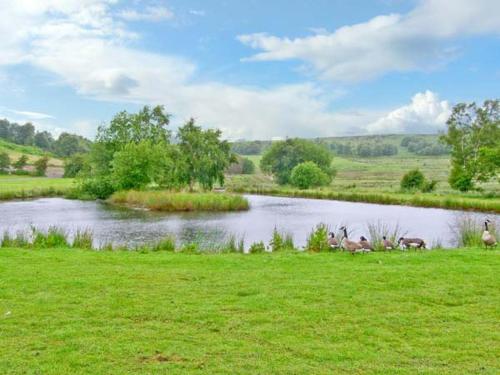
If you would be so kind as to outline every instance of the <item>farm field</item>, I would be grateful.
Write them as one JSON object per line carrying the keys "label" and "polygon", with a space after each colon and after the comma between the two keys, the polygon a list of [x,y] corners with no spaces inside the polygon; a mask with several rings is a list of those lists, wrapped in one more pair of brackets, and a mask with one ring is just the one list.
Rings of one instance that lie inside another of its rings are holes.
{"label": "farm field", "polygon": [[301,373],[496,374],[500,369],[500,334],[496,328],[500,314],[500,254],[499,250],[466,249],[447,251],[377,253],[357,256],[341,253],[303,253],[191,255],[160,252],[96,252],[61,248],[45,250],[0,249],[0,372],[12,374],[38,373],[49,374],[72,373],[90,374],[157,373],[173,374],[196,373]]}

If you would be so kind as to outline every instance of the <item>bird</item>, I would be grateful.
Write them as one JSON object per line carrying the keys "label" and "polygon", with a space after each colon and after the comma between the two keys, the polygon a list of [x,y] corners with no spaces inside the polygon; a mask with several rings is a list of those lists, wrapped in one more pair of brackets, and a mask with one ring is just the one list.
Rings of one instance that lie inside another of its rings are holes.
{"label": "bird", "polygon": [[488,223],[490,223],[492,222],[488,219],[486,219],[485,223],[484,221],[485,229],[482,235],[482,240],[486,248],[496,246],[497,244],[496,238],[490,233],[488,227]]}
{"label": "bird", "polygon": [[386,236],[383,236],[382,244],[385,250],[390,250],[394,249],[394,245],[392,241],[388,240],[387,240]]}
{"label": "bird", "polygon": [[328,243],[331,248],[339,248],[339,243],[335,237],[335,234],[332,232],[330,232],[329,235]]}
{"label": "bird", "polygon": [[345,226],[344,226],[340,228],[343,232],[344,236],[341,242],[341,246],[352,254],[360,252],[363,252],[362,246],[358,243],[354,241],[349,240],[348,237],[347,230]]}
{"label": "bird", "polygon": [[413,248],[417,249],[418,248],[424,248],[425,250],[426,246],[425,241],[419,238],[408,238],[400,237],[398,241],[399,246],[403,249]]}
{"label": "bird", "polygon": [[360,237],[360,241],[359,243],[364,251],[367,252],[369,252],[373,250],[373,247],[369,241],[363,236]]}

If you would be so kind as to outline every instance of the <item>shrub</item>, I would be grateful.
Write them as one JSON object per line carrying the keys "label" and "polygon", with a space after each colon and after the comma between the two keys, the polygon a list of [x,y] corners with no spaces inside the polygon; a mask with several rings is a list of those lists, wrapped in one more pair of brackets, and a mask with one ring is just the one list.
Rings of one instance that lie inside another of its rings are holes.
{"label": "shrub", "polygon": [[465,192],[473,189],[474,183],[472,178],[466,171],[462,169],[457,167],[453,167],[448,180],[450,185],[453,189],[461,191],[461,192]]}
{"label": "shrub", "polygon": [[276,227],[275,227],[273,231],[272,239],[270,243],[270,246],[272,250],[272,252],[280,251],[281,250],[284,248],[284,241],[282,236],[278,231]]}
{"label": "shrub", "polygon": [[109,177],[96,177],[87,179],[81,181],[79,189],[83,194],[87,194],[93,197],[100,199],[106,199],[114,193],[115,189]]}
{"label": "shrub", "polygon": [[412,191],[421,189],[425,182],[425,178],[423,174],[420,170],[416,169],[415,169],[406,173],[403,177],[401,181],[401,189],[405,191]]}
{"label": "shrub", "polygon": [[301,189],[307,189],[311,187],[323,186],[329,184],[331,181],[331,177],[321,170],[317,164],[311,161],[301,163],[294,167],[291,173],[290,181],[292,185]]}
{"label": "shrub", "polygon": [[39,176],[45,176],[48,165],[49,158],[47,156],[43,156],[34,162],[35,170],[35,171],[34,175]]}
{"label": "shrub", "polygon": [[3,153],[0,153],[0,172],[7,172],[10,165],[10,159],[9,155],[5,152],[1,152]]}
{"label": "shrub", "polygon": [[242,165],[242,174],[254,174],[255,170],[255,165],[251,160],[247,158],[243,158]]}
{"label": "shrub", "polygon": [[262,241],[258,242],[252,243],[249,249],[249,253],[261,253],[266,251],[265,246],[263,242]]}
{"label": "shrub", "polygon": [[12,174],[16,175],[25,176],[32,174],[29,171],[21,169],[17,169],[13,171]]}
{"label": "shrub", "polygon": [[64,161],[64,172],[63,177],[68,178],[73,178],[77,176],[79,172],[83,170],[85,165],[85,159],[84,155],[80,154],[74,154],[69,158]]}
{"label": "shrub", "polygon": [[13,165],[16,169],[21,170],[27,165],[28,160],[28,156],[24,154],[20,156],[20,157],[17,161],[13,163]]}
{"label": "shrub", "polygon": [[328,243],[328,233],[329,231],[327,225],[321,223],[314,228],[309,235],[307,239],[306,249],[307,251],[318,252],[327,251],[331,248]]}
{"label": "shrub", "polygon": [[435,180],[426,180],[422,186],[421,189],[421,191],[425,193],[434,191],[436,187],[438,182]]}

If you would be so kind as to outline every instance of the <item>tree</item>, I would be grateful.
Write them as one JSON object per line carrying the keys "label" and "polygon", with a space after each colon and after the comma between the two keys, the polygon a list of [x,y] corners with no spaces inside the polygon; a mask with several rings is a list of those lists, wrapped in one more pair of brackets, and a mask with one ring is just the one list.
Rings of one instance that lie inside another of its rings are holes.
{"label": "tree", "polygon": [[47,156],[43,156],[34,162],[35,170],[35,175],[38,176],[45,176],[48,165],[49,158]]}
{"label": "tree", "polygon": [[82,154],[77,153],[68,158],[64,162],[64,172],[63,177],[68,178],[74,178],[85,168],[86,164],[86,157]]}
{"label": "tree", "polygon": [[298,164],[308,161],[313,161],[326,175],[333,176],[334,171],[331,167],[332,155],[326,147],[307,140],[297,139],[286,139],[288,140],[275,142],[267,150],[263,156],[260,163],[261,169],[265,172],[271,173],[276,177],[279,184],[285,184],[289,183],[292,170]]}
{"label": "tree", "polygon": [[16,143],[24,145],[34,145],[35,130],[34,126],[30,123],[26,123],[26,124],[18,127],[16,137]]}
{"label": "tree", "polygon": [[450,184],[454,189],[465,191],[472,189],[477,182],[483,182],[498,176],[499,166],[494,159],[492,163],[491,156],[498,155],[498,148],[500,148],[500,105],[499,100],[486,100],[481,108],[474,103],[470,104],[461,103],[455,106],[450,117],[447,122],[447,133],[441,137],[441,141],[450,146],[451,150],[451,164],[452,168],[449,179]]}
{"label": "tree", "polygon": [[89,151],[91,142],[83,137],[78,135],[62,132],[53,145],[54,151],[58,156],[63,157],[67,157],[72,155],[76,153],[86,153]]}
{"label": "tree", "polygon": [[255,171],[255,165],[252,160],[251,160],[247,158],[243,158],[242,163],[242,174],[253,174]]}
{"label": "tree", "polygon": [[10,159],[9,155],[5,152],[1,152],[3,153],[0,153],[0,172],[4,172],[5,173],[7,172],[10,165]]}
{"label": "tree", "polygon": [[190,119],[184,126],[178,129],[179,150],[182,157],[183,167],[183,172],[180,178],[193,190],[194,182],[198,182],[204,189],[212,189],[215,182],[224,183],[224,171],[230,164],[236,161],[236,157],[231,151],[231,147],[229,143],[220,139],[222,132],[219,130],[208,129],[204,130],[199,126],[195,125],[194,119]]}
{"label": "tree", "polygon": [[27,155],[23,154],[24,155],[21,155],[19,159],[15,162],[13,164],[14,167],[19,170],[23,169],[27,164],[28,160],[29,160]]}
{"label": "tree", "polygon": [[301,189],[307,189],[311,187],[323,186],[329,184],[331,181],[331,177],[321,170],[317,164],[310,161],[301,163],[294,167],[292,171],[290,181],[292,185],[297,187]]}
{"label": "tree", "polygon": [[36,146],[44,150],[50,150],[55,142],[52,136],[49,132],[45,131],[41,131],[43,132],[38,132],[35,134],[34,141],[35,146]]}

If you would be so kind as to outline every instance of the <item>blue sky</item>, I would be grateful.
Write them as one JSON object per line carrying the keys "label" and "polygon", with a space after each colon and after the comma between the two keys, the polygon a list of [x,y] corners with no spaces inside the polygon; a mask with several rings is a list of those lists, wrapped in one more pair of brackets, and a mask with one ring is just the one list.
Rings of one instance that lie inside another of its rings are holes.
{"label": "blue sky", "polygon": [[442,130],[451,108],[457,102],[498,98],[500,78],[500,2],[496,0],[352,0],[197,1],[191,0],[45,0],[2,0],[0,34],[0,116],[19,122],[32,121],[37,127],[55,132],[70,131],[93,137],[97,126],[110,120],[114,113],[123,109],[134,111],[144,105],[162,104],[172,115],[173,128],[193,116],[203,126],[221,128],[227,138],[265,139],[293,136],[307,137],[383,133],[428,133]]}

